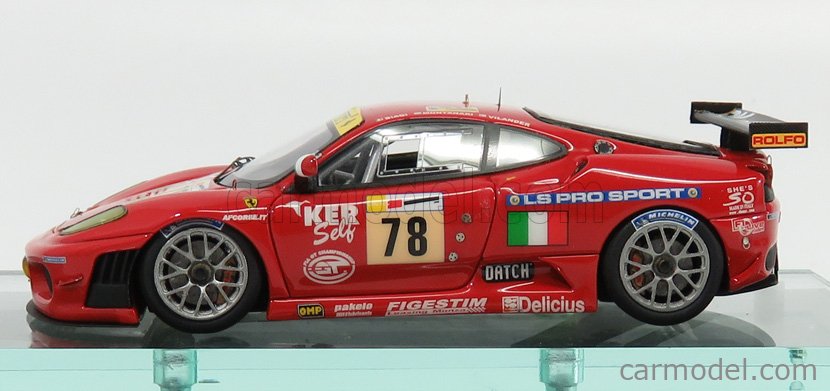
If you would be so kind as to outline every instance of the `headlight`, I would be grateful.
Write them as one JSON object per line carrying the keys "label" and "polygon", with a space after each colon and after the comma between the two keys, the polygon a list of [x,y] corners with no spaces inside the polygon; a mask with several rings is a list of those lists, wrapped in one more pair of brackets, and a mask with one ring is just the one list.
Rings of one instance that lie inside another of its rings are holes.
{"label": "headlight", "polygon": [[127,209],[123,206],[117,206],[99,213],[79,222],[59,230],[61,235],[68,235],[76,233],[100,226],[117,220],[121,218],[127,214]]}

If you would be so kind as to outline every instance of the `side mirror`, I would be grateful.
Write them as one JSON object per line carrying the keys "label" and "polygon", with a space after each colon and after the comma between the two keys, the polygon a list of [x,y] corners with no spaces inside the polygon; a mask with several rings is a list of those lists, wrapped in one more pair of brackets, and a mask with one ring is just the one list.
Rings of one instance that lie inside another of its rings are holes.
{"label": "side mirror", "polygon": [[300,193],[310,193],[314,191],[318,169],[317,159],[315,155],[311,154],[300,156],[295,164],[295,173],[294,190]]}
{"label": "side mirror", "polygon": [[318,170],[317,159],[315,155],[311,154],[301,156],[296,162],[295,165],[295,171],[296,175],[305,178],[311,178],[317,176]]}

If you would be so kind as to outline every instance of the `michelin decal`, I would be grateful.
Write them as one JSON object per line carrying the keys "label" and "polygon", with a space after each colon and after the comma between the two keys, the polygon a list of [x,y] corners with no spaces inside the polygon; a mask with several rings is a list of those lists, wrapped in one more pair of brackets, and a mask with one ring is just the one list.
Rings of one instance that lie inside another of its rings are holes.
{"label": "michelin decal", "polygon": [[646,212],[632,219],[631,222],[635,229],[639,229],[650,223],[658,221],[667,221],[679,223],[693,230],[699,222],[698,219],[684,212],[670,209],[659,209]]}

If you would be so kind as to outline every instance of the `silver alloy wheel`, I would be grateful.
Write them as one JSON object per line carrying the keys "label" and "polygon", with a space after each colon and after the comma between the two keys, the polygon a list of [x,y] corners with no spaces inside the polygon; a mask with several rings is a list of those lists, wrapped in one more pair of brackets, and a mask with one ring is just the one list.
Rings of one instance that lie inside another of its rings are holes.
{"label": "silver alloy wheel", "polygon": [[620,257],[619,272],[626,292],[641,305],[651,310],[662,312],[670,312],[684,308],[694,302],[700,295],[708,281],[710,268],[710,254],[705,242],[697,232],[681,224],[673,222],[662,221],[649,223],[635,231],[625,244]]}
{"label": "silver alloy wheel", "polygon": [[194,320],[208,320],[216,318],[226,313],[237,304],[245,292],[249,275],[249,267],[245,256],[233,239],[219,231],[206,228],[191,228],[178,233],[166,241],[157,256],[154,267],[154,280],[156,291],[163,302],[179,316]]}

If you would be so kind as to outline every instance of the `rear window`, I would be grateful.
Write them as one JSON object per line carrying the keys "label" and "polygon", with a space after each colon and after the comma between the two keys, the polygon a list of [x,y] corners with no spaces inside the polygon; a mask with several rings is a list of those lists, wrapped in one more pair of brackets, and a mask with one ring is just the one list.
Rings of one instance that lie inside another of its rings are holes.
{"label": "rear window", "polygon": [[500,128],[499,133],[495,167],[500,168],[539,161],[558,154],[563,151],[563,147],[549,139],[530,133],[513,129],[504,128]]}
{"label": "rear window", "polygon": [[598,136],[650,147],[683,152],[716,156],[721,156],[720,152],[714,145],[690,141],[686,141],[679,143],[648,138],[646,137],[612,131],[564,121],[556,119],[550,116],[528,108],[523,109],[538,120],[542,122],[568,129],[584,132]]}

